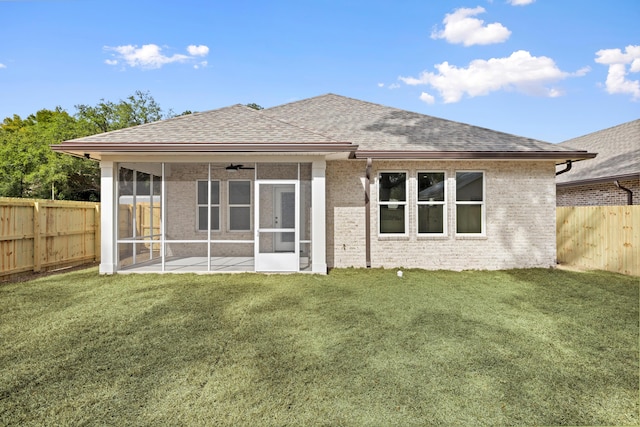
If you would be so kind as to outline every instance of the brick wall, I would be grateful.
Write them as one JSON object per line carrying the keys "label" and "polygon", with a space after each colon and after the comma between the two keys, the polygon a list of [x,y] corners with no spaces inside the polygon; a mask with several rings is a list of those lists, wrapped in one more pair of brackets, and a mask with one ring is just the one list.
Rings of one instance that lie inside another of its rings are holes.
{"label": "brick wall", "polygon": [[[196,213],[197,209],[196,200],[196,180],[207,180],[208,174],[208,164],[174,163],[166,166],[167,179],[166,186],[167,196],[166,229],[168,239],[191,240],[207,240],[207,231],[197,231]],[[220,181],[220,230],[211,232],[212,239],[219,240],[253,240],[253,231],[242,232],[228,231],[228,212],[226,208],[226,203],[229,179],[254,179],[254,170],[241,170],[231,173],[219,167],[212,170],[212,179]],[[207,246],[206,242],[202,244],[168,243],[167,248],[167,256],[207,256]],[[253,256],[253,244],[212,244],[212,256]]]}
{"label": "brick wall", "polygon": [[[496,269],[530,267],[550,267],[555,265],[555,167],[553,162],[476,162],[374,161],[371,176],[371,255],[372,267],[392,268],[397,267],[433,269]],[[365,161],[331,161],[327,163],[327,262],[330,267],[364,267],[366,263],[364,219],[365,211],[364,203]],[[455,235],[455,172],[471,170],[485,171],[486,236],[481,237],[464,237]],[[404,236],[378,236],[377,171],[404,171],[408,172],[408,234]],[[445,171],[447,180],[447,236],[416,236],[417,171]]]}
{"label": "brick wall", "polygon": [[[571,187],[559,187],[556,192],[557,206],[618,206],[627,204],[627,192],[617,188],[613,182],[594,184]],[[640,205],[640,180],[628,180],[626,181],[620,181],[620,185],[629,189],[634,192],[633,205]]]}
{"label": "brick wall", "polygon": [[[167,193],[166,220],[167,239],[172,240],[206,240],[208,235],[206,231],[198,231],[196,218],[196,180],[208,180],[208,163],[173,163],[166,166],[167,177],[166,188]],[[251,204],[252,226],[255,218],[253,196],[255,189],[255,170],[240,170],[233,172],[226,171],[223,165],[216,164],[212,167],[211,178],[220,181],[220,230],[211,232],[211,240],[254,240],[254,231],[228,231],[229,214],[227,201],[229,180],[246,179],[252,181],[252,193]],[[305,163],[300,165],[300,179],[301,217],[300,240],[309,240],[311,232],[311,163]],[[291,179],[298,176],[298,164],[262,164],[257,168],[259,177],[265,179]],[[254,256],[254,245],[251,243],[212,243],[212,256]],[[170,256],[206,256],[207,252],[206,243],[168,243],[166,253]],[[273,199],[268,204],[265,198],[261,196],[261,209],[263,218],[273,217]],[[270,234],[265,234],[260,241],[265,248],[274,246]],[[304,255],[309,256],[307,248]],[[308,248],[308,244],[302,246]]]}

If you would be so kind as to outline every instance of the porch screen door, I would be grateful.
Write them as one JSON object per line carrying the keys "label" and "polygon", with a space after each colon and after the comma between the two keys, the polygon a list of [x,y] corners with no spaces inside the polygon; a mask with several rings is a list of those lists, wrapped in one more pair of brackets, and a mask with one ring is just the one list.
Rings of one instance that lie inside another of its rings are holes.
{"label": "porch screen door", "polygon": [[255,246],[255,265],[256,271],[299,271],[299,254],[296,249],[299,245],[299,186],[297,181],[261,181],[256,181],[255,202],[256,209]]}

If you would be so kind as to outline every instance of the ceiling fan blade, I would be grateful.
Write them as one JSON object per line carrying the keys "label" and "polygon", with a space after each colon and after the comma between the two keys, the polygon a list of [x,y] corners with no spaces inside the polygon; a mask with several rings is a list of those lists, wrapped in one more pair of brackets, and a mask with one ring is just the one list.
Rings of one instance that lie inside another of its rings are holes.
{"label": "ceiling fan blade", "polygon": [[[236,164],[230,163],[228,166],[224,167],[227,171],[249,170],[252,170],[256,168],[254,167],[246,167],[242,164]],[[224,168],[219,168],[219,169],[223,169]]]}

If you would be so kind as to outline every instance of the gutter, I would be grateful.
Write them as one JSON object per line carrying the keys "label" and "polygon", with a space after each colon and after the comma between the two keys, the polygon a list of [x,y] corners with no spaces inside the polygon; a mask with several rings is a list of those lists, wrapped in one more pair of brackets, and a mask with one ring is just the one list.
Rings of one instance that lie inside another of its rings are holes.
{"label": "gutter", "polygon": [[245,144],[235,143],[125,143],[69,143],[54,144],[50,146],[53,151],[71,153],[99,152],[108,153],[125,153],[138,152],[147,154],[156,153],[212,152],[307,152],[311,151],[326,152],[334,152],[338,151],[351,152],[355,151],[359,146],[349,143],[251,143]]}
{"label": "gutter", "polygon": [[496,160],[500,159],[505,160],[570,160],[575,161],[595,158],[598,153],[590,153],[586,151],[437,151],[419,150],[403,151],[357,150],[355,153],[356,158],[366,158],[392,160],[400,159],[421,160]]}
{"label": "gutter", "polygon": [[626,192],[627,192],[627,204],[629,205],[633,205],[633,191],[627,188],[620,185],[619,180],[615,180],[614,183],[616,186],[618,188]]}
{"label": "gutter", "polygon": [[555,175],[557,176],[570,171],[572,168],[572,160],[567,160],[565,164],[567,164],[566,165],[565,169],[558,171]]}

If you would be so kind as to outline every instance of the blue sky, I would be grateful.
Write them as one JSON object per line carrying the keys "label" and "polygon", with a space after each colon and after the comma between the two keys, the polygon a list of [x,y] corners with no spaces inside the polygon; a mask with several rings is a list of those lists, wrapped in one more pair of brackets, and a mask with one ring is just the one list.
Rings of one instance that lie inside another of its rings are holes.
{"label": "blue sky", "polygon": [[165,111],[204,111],[234,104],[254,102],[269,107],[329,92],[555,143],[640,118],[640,0],[398,0],[234,1],[60,0],[0,0],[0,119],[17,114],[24,117],[41,109],[60,106],[73,114],[76,104],[96,105],[101,99],[117,102],[138,90],[149,91]]}

